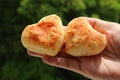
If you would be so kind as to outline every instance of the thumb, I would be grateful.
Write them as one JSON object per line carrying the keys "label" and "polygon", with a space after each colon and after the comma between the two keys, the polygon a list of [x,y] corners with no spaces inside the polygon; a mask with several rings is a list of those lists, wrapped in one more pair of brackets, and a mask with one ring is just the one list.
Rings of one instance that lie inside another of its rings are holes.
{"label": "thumb", "polygon": [[114,29],[116,23],[105,21],[100,19],[94,18],[85,17],[93,28],[99,32],[103,33],[104,34],[108,33],[106,32],[109,31],[110,31]]}

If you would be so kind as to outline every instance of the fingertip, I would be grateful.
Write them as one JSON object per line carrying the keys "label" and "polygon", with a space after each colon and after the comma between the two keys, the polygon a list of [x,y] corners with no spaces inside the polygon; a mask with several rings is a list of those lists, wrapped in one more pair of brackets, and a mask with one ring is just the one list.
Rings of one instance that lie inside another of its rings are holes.
{"label": "fingertip", "polygon": [[32,52],[28,50],[27,51],[28,55],[31,56],[32,56]]}
{"label": "fingertip", "polygon": [[27,52],[29,56],[38,57],[42,58],[44,56],[42,55],[38,53],[37,53],[27,50]]}
{"label": "fingertip", "polygon": [[45,55],[42,57],[43,62],[50,65],[54,65],[52,66],[56,65],[57,61],[58,58],[56,57]]}

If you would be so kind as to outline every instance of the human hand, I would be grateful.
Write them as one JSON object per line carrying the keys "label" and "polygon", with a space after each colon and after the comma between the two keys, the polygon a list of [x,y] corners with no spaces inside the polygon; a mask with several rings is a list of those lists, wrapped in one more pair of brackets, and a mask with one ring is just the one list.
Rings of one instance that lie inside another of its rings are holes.
{"label": "human hand", "polygon": [[36,53],[29,51],[28,52],[29,55],[37,57],[41,57],[44,62],[50,65],[66,69],[76,72],[85,76],[92,79],[97,80],[119,80],[120,78],[120,35],[119,37],[120,31],[120,25],[116,23],[104,21],[99,19],[91,18],[86,18],[93,27],[96,30],[106,35],[107,43],[106,48],[99,54],[94,56],[84,57],[73,57],[64,52],[64,48],[61,50],[57,56],[53,57],[45,55],[39,55]]}

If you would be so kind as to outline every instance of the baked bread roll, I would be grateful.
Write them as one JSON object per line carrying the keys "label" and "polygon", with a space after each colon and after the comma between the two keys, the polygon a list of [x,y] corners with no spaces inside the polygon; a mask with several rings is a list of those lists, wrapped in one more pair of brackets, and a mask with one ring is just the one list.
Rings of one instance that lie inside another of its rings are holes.
{"label": "baked bread roll", "polygon": [[29,25],[23,30],[21,38],[22,43],[25,48],[36,53],[44,55],[48,55],[53,56],[57,55],[61,48],[63,44],[64,40],[65,31],[60,18],[56,15],[52,14],[54,15],[50,15],[43,18],[37,23],[30,25]]}
{"label": "baked bread roll", "polygon": [[93,29],[92,27],[86,19],[84,18],[78,17],[80,18],[76,18],[74,19],[67,25],[65,39],[65,49],[66,53],[70,54],[70,55],[78,57],[83,56],[90,56],[98,54],[105,48],[106,44],[106,39],[105,35]]}

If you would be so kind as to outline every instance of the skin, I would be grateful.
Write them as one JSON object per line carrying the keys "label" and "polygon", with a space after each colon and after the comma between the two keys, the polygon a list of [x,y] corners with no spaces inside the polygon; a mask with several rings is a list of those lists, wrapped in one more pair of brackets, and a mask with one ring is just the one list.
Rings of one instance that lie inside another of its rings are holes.
{"label": "skin", "polygon": [[61,50],[57,56],[53,57],[45,55],[39,55],[36,53],[32,52],[28,50],[28,54],[32,56],[39,57],[41,57],[43,61],[44,62],[50,65],[62,68],[73,71],[77,73],[81,74],[91,79],[96,80],[120,80],[120,24],[115,23],[111,22],[109,22],[94,18],[89,18],[85,17],[93,27],[96,30],[104,34],[105,34],[107,40],[107,44],[104,50],[99,54],[94,56],[84,57],[73,57],[64,52],[64,48],[62,49]]}

